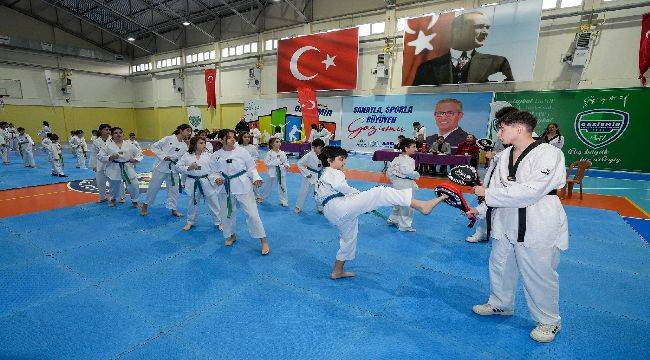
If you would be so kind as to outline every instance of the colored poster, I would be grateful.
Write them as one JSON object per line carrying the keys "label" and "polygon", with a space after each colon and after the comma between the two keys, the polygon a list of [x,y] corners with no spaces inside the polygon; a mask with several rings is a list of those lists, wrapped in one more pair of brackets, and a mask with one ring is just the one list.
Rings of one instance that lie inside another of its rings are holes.
{"label": "colored poster", "polygon": [[426,129],[426,140],[430,145],[438,135],[443,135],[452,147],[456,147],[469,134],[473,134],[478,138],[486,136],[490,111],[490,104],[493,99],[493,92],[484,92],[480,93],[451,93],[349,97],[343,98],[342,131],[342,148],[369,153],[382,148],[393,148],[400,134],[410,138],[414,136],[413,122],[420,122]]}
{"label": "colored poster", "polygon": [[650,99],[650,90],[643,88],[620,89],[568,90],[538,92],[530,91],[497,93],[496,100],[507,102],[520,109],[529,111],[537,117],[539,122],[535,131],[541,135],[549,123],[558,123],[561,134],[565,139],[563,150],[568,164],[574,161],[583,159],[592,161],[592,168],[611,170],[650,172],[650,164],[641,154],[646,137],[650,132],[650,124],[647,120],[647,110]]}
{"label": "colored poster", "polygon": [[[302,109],[297,98],[282,98],[278,99],[258,99],[246,101],[244,105],[244,117],[247,122],[259,121],[260,130],[263,134],[262,141],[267,140],[266,133],[269,137],[274,134],[275,126],[280,126],[285,139],[285,141],[304,141],[308,135],[309,128],[309,124],[304,121],[302,114]],[[318,100],[318,115],[319,119],[334,135],[334,144],[338,143],[342,136],[341,131],[341,103],[342,101],[340,97],[327,97]]]}
{"label": "colored poster", "polygon": [[402,86],[408,86],[513,81],[528,81],[532,80],[537,48],[541,15],[542,0],[527,0],[466,10],[453,13],[432,14],[406,20],[405,24],[402,75]]}
{"label": "colored poster", "polygon": [[187,110],[188,122],[192,128],[193,129],[203,129],[202,116],[200,108],[199,108],[195,106],[189,106],[191,107],[187,107]]}

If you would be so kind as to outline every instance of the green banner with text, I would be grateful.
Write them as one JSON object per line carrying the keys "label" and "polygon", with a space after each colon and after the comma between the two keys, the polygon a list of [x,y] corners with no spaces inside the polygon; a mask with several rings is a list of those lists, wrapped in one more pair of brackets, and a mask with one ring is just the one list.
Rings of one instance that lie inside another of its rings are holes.
{"label": "green banner with text", "polygon": [[604,89],[504,92],[496,94],[495,101],[504,101],[522,110],[528,111],[535,115],[539,121],[535,131],[541,135],[548,124],[553,122],[558,124],[562,135],[565,139],[563,150],[568,164],[574,161],[583,159],[592,161],[592,168],[621,171],[650,172],[650,162],[645,157],[650,145],[650,90],[643,88],[629,88],[625,89]]}

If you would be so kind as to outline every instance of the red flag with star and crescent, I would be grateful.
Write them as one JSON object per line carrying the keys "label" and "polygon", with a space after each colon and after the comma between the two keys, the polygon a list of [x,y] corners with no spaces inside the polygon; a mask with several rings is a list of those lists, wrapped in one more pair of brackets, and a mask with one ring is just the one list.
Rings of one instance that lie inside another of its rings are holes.
{"label": "red flag with star and crescent", "polygon": [[639,70],[640,74],[639,78],[644,86],[648,83],[644,75],[650,67],[650,13],[648,13],[643,15],[642,21],[641,32],[640,44],[639,51]]}
{"label": "red flag with star and crescent", "polygon": [[413,82],[418,68],[422,63],[441,56],[449,52],[451,44],[451,27],[455,16],[453,12],[441,14],[435,14],[416,18],[408,19],[405,24],[403,43],[404,45],[402,71],[402,86],[411,86]]}
{"label": "red flag with star and crescent", "polygon": [[300,88],[310,88],[314,90],[347,90],[356,88],[358,53],[358,27],[347,29],[297,37],[278,41],[277,92],[292,92]]}

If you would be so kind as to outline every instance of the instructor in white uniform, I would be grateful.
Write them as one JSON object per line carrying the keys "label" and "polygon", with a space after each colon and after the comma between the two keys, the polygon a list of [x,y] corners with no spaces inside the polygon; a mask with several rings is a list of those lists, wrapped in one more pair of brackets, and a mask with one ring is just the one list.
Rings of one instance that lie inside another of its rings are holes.
{"label": "instructor in white uniform", "polygon": [[487,218],[488,236],[492,235],[494,241],[489,261],[490,281],[490,294],[487,304],[473,306],[474,313],[481,315],[512,315],[515,307],[515,294],[519,275],[523,279],[526,298],[530,314],[537,324],[529,335],[538,342],[551,342],[560,329],[559,298],[559,279],[557,271],[560,259],[560,251],[568,249],[568,236],[567,217],[555,190],[564,186],[566,177],[565,160],[562,151],[553,146],[533,139],[532,132],[538,121],[533,115],[524,111],[518,111],[498,120],[498,135],[502,142],[513,145],[497,155],[487,173],[492,175],[487,188],[480,186],[474,188],[474,194],[485,197],[485,202],[467,212],[468,216],[476,215]]}

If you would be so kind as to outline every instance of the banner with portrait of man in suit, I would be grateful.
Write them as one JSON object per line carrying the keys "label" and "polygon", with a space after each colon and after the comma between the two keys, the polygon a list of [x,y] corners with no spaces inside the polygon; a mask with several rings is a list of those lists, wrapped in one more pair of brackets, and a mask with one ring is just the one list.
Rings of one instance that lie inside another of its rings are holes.
{"label": "banner with portrait of man in suit", "polygon": [[406,20],[405,25],[403,43],[402,86],[409,86],[516,81],[532,81],[540,28],[542,0],[526,0],[516,2],[448,13],[432,14]]}

